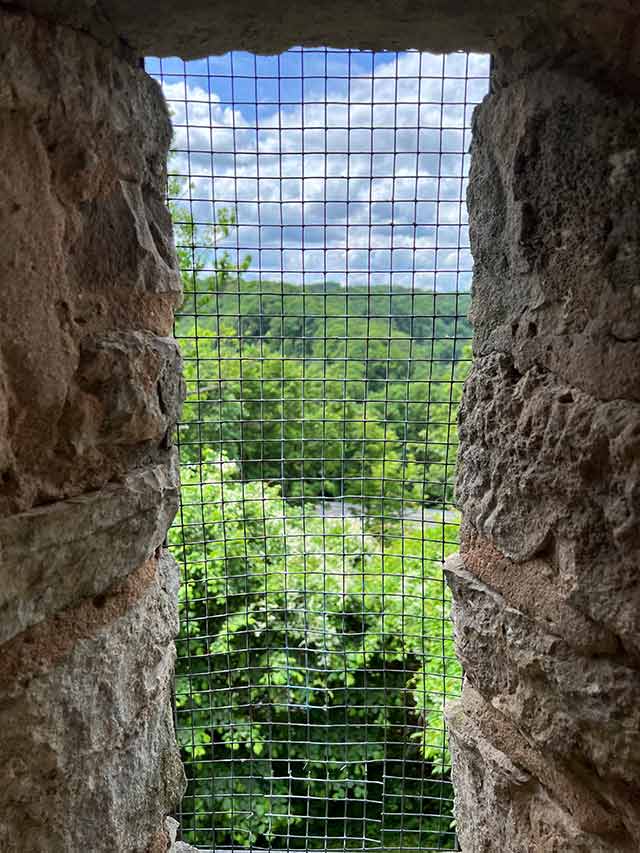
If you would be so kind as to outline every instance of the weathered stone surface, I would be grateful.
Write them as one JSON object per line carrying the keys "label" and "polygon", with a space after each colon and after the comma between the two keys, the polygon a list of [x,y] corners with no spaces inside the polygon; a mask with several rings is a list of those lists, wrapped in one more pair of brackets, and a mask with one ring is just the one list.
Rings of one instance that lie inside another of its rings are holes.
{"label": "weathered stone surface", "polygon": [[0,516],[95,489],[123,476],[133,467],[165,461],[181,392],[176,378],[178,353],[166,337],[172,329],[173,310],[180,297],[180,281],[172,245],[170,219],[164,201],[169,122],[159,87],[139,69],[102,48],[91,37],[21,15],[4,13],[0,17],[0,210],[2,286],[0,293]]}
{"label": "weathered stone surface", "polygon": [[574,387],[602,401],[640,400],[640,287],[637,274],[640,263],[640,109],[636,98],[625,98],[568,73],[544,71],[516,81],[487,99],[474,114],[473,155],[468,193],[471,243],[475,261],[473,318],[475,354],[481,356],[497,352],[512,354],[514,370],[520,375],[534,367],[553,372],[559,383]]}
{"label": "weathered stone surface", "polygon": [[170,446],[173,430],[177,421],[183,398],[180,356],[175,340],[140,332],[117,332],[82,341],[79,366],[76,376],[78,391],[67,405],[65,416],[69,443],[81,447],[86,443],[96,447],[106,443],[122,446],[146,448],[149,444]]}
{"label": "weathered stone surface", "polygon": [[[478,358],[465,389],[461,415],[459,466],[457,495],[464,514],[463,551],[476,532],[496,545],[500,552],[518,563],[544,556],[558,594],[556,598],[621,639],[626,648],[640,658],[640,490],[637,485],[640,478],[640,403],[622,400],[601,402],[582,391],[557,380],[554,374],[533,366],[521,375],[514,367],[511,355],[499,353]],[[513,568],[514,578],[519,576],[518,567]]]}
{"label": "weathered stone surface", "polygon": [[[499,850],[514,853],[631,853],[638,847],[607,813],[592,793],[586,792],[578,781],[569,779],[558,773],[550,762],[548,782],[556,783],[556,791],[551,790],[539,781],[541,755],[536,755],[538,774],[530,772],[525,765],[526,758],[532,758],[529,746],[507,726],[502,738],[495,731],[501,724],[490,711],[482,713],[482,700],[465,686],[461,700],[447,704],[446,713],[454,764],[457,828],[462,850],[466,853],[494,853]],[[494,717],[494,726],[487,725],[486,716]],[[495,740],[504,741],[501,749]],[[485,728],[493,729],[488,737]]]}
{"label": "weathered stone surface", "polygon": [[181,797],[184,779],[175,743],[170,702],[174,658],[173,637],[177,630],[177,565],[165,552],[159,559],[153,558],[97,600],[87,600],[5,643],[0,668],[0,751],[3,756],[3,783],[0,787],[0,848],[8,852],[28,850],[37,853],[68,853],[74,851],[145,853],[151,838],[163,831],[167,809]]}
{"label": "weathered stone surface", "polygon": [[172,722],[171,697],[177,612],[177,571],[161,546],[178,503],[178,481],[172,435],[183,395],[178,349],[169,335],[181,288],[168,213],[164,204],[169,121],[159,87],[145,75],[122,45],[114,52],[99,46],[93,37],[3,9],[0,18],[0,269],[0,634],[0,850],[40,853],[165,853],[170,843],[164,820],[182,794],[183,778]]}
{"label": "weathered stone surface", "polygon": [[157,466],[132,473],[120,484],[107,485],[101,490],[38,508],[0,520],[0,559],[2,583],[0,587],[0,642],[4,642],[33,624],[77,603],[83,599],[100,594],[117,580],[122,579],[153,554],[162,543],[165,533],[175,514],[179,501],[176,459],[172,467]]}
{"label": "weathered stone surface", "polygon": [[507,604],[501,596],[467,572],[459,557],[447,561],[447,577],[453,593],[456,649],[469,682],[528,738],[529,742],[557,761],[559,757],[569,766],[580,763],[593,774],[596,788],[606,779],[612,785],[626,786],[630,803],[638,799],[637,781],[640,777],[640,673],[615,655],[581,656],[557,635],[549,631],[543,620],[529,617]]}
{"label": "weathered stone surface", "polygon": [[9,4],[92,33],[104,43],[120,46],[123,41],[139,54],[192,57],[240,49],[263,53],[277,53],[292,45],[324,45],[349,48],[399,49],[416,48],[438,52],[462,49],[504,53],[507,69],[528,67],[527,57],[562,55],[587,68],[581,51],[589,54],[594,73],[615,69],[620,77],[640,78],[640,40],[637,34],[640,12],[633,0],[423,0],[416,2],[389,0],[365,0],[306,2],[283,5],[277,0],[256,3],[251,0],[220,0],[213,9],[208,0],[186,0],[178,5],[170,0],[132,3],[127,0],[101,0],[100,4],[73,0],[9,0]]}
{"label": "weathered stone surface", "polygon": [[492,95],[476,113],[473,162],[469,191],[471,236],[475,259],[473,315],[477,358],[462,403],[458,495],[466,519],[464,541],[478,534],[516,563],[544,556],[559,600],[594,624],[620,638],[626,649],[640,658],[640,491],[637,486],[640,475],[640,289],[636,280],[640,261],[640,159],[640,111],[633,100],[611,94],[566,73],[537,72]]}
{"label": "weathered stone surface", "polygon": [[489,540],[477,535],[469,535],[464,541],[462,550],[463,562],[458,555],[452,556],[446,565],[453,571],[461,565],[480,581],[501,595],[507,607],[512,607],[540,623],[550,632],[560,637],[581,654],[615,654],[619,649],[619,638],[605,627],[593,621],[570,604],[555,568],[548,559],[537,557],[517,563],[503,555]]}
{"label": "weathered stone surface", "polygon": [[169,853],[174,852],[179,824],[175,819],[169,816],[165,821],[165,832],[169,841]]}
{"label": "weathered stone surface", "polygon": [[165,830],[169,840],[169,847],[167,853],[207,853],[207,851],[203,851],[184,842],[176,840],[179,827],[179,823],[171,817],[168,817],[165,823]]}
{"label": "weathered stone surface", "polygon": [[460,556],[447,561],[447,574],[453,593],[456,648],[467,675],[461,704],[450,710],[458,822],[464,853],[480,851],[631,851],[640,848],[640,749],[636,739],[640,726],[640,372],[640,292],[639,111],[635,102],[602,78],[594,85],[592,70],[568,55],[561,71],[535,70],[532,56],[509,60],[502,55],[497,62],[496,90],[476,112],[469,192],[471,237],[475,260],[473,306],[475,362],[462,399],[457,495],[464,516]]}

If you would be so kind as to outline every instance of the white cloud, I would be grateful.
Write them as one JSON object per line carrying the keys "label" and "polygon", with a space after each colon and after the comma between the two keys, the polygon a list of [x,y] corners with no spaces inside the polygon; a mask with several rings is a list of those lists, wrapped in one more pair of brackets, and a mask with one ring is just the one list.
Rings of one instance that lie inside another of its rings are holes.
{"label": "white cloud", "polygon": [[[211,78],[211,91],[188,75],[167,77],[161,82],[173,116],[175,135],[171,171],[184,177],[182,197],[188,198],[194,217],[206,232],[220,208],[235,208],[239,226],[226,248],[234,255],[252,254],[252,273],[294,281],[328,278],[347,283],[413,283],[416,287],[455,287],[457,270],[467,284],[471,266],[464,203],[471,108],[486,91],[487,57],[458,54],[443,57],[413,52],[397,55],[376,55],[367,73],[357,66],[346,81],[345,54],[326,54],[329,79],[286,80],[243,78],[234,95],[251,103],[230,105],[221,98],[228,80]],[[324,74],[316,58],[304,56],[305,73]],[[295,76],[297,56],[281,56],[280,74],[289,62]]]}

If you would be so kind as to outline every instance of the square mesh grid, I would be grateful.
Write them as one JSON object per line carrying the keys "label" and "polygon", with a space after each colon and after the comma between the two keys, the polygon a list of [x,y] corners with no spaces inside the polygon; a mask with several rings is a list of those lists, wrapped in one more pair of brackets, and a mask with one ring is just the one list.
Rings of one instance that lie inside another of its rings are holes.
{"label": "square mesh grid", "polygon": [[273,58],[237,53],[197,61],[147,60],[147,70],[160,81],[172,112],[175,132],[170,168],[169,194],[185,291],[175,330],[183,351],[188,394],[178,435],[183,479],[182,506],[169,540],[183,570],[175,716],[189,783],[179,816],[184,839],[205,849],[344,850],[443,850],[455,848],[448,754],[441,710],[443,699],[459,692],[460,670],[453,653],[442,560],[457,547],[458,518],[452,500],[458,402],[470,359],[469,294],[471,267],[464,201],[472,109],[488,89],[489,60],[486,56],[295,49]]}

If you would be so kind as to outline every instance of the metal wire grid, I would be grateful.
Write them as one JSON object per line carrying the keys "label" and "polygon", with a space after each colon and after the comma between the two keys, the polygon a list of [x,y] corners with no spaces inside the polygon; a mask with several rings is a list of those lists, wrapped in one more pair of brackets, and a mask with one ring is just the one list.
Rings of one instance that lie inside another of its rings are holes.
{"label": "metal wire grid", "polygon": [[190,784],[179,814],[185,839],[204,848],[331,850],[445,850],[456,845],[441,701],[458,690],[460,674],[452,649],[441,563],[456,546],[458,524],[451,493],[456,447],[456,408],[470,356],[470,331],[466,318],[471,268],[464,202],[471,110],[489,88],[487,56],[292,49],[275,58],[236,53],[194,62],[147,60],[147,70],[161,82],[172,112],[175,132],[169,192],[186,295],[175,326],[184,353],[188,395],[178,436],[183,476],[182,506],[170,538],[183,570],[175,717]]}

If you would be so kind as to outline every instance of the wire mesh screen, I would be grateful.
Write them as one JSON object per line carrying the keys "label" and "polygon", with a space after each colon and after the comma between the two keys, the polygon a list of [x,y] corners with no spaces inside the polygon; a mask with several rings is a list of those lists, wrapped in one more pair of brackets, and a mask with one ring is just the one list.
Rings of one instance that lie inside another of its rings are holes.
{"label": "wire mesh screen", "polygon": [[175,326],[184,356],[188,394],[178,435],[182,470],[182,504],[170,540],[183,571],[176,693],[177,727],[189,782],[180,815],[184,839],[205,849],[342,850],[454,850],[449,761],[442,715],[443,698],[459,692],[460,670],[453,653],[442,561],[457,546],[458,518],[452,503],[458,402],[471,355],[467,316],[471,267],[464,201],[471,112],[488,87],[487,56],[293,49],[279,56],[261,57],[239,53],[197,61],[149,60],[146,69],[160,80],[172,111],[175,133],[168,188],[186,297]]}

